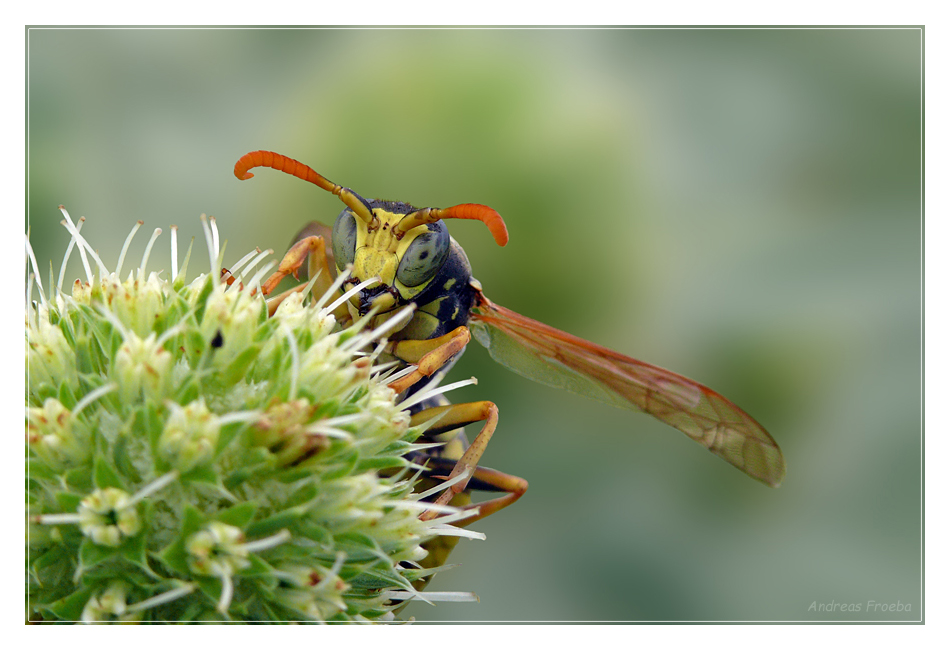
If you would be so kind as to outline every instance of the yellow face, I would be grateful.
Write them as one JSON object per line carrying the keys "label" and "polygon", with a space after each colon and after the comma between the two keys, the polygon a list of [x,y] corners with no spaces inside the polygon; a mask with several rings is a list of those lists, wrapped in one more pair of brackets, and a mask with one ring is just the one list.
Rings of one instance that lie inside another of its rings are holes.
{"label": "yellow face", "polygon": [[355,217],[349,207],[339,214],[333,228],[332,244],[338,267],[342,269],[348,264],[352,264],[350,284],[357,284],[376,277],[377,281],[368,285],[350,299],[353,305],[362,315],[375,308],[382,314],[410,302],[430,285],[448,256],[450,238],[446,227],[439,221],[414,227],[401,236],[394,228],[406,215],[417,210],[408,204],[385,201],[369,201],[374,219],[370,224]]}

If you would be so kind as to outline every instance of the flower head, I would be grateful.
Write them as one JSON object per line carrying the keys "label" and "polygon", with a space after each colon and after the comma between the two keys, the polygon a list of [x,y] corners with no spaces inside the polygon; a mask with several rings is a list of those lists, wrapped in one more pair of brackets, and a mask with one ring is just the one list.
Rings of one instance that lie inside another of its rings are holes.
{"label": "flower head", "polygon": [[129,494],[117,488],[110,487],[94,491],[82,501],[78,510],[80,530],[96,544],[117,547],[124,539],[134,535],[142,528],[141,520]]}
{"label": "flower head", "polygon": [[130,621],[135,620],[141,616],[128,611],[126,601],[128,585],[120,581],[114,581],[105,590],[91,597],[87,602],[82,612],[82,622],[87,623],[113,621]]}
{"label": "flower head", "polygon": [[201,575],[229,576],[249,565],[248,552],[244,545],[244,532],[239,528],[214,520],[201,530],[190,536],[186,543],[186,549],[190,556],[189,563],[194,572]]}
{"label": "flower head", "polygon": [[158,443],[159,454],[175,468],[184,472],[211,460],[219,437],[220,419],[206,407],[203,399],[199,398],[183,407],[173,402],[168,403],[169,414]]}
{"label": "flower head", "polygon": [[232,284],[221,280],[219,240],[214,221],[204,221],[211,269],[186,283],[189,248],[180,267],[174,226],[170,272],[149,272],[146,265],[161,231],[154,231],[138,267],[122,275],[137,223],[111,272],[63,209],[71,239],[68,251],[79,253],[86,277],[67,283],[62,271],[55,287],[44,288],[27,239],[33,269],[27,289],[26,346],[27,377],[26,414],[29,531],[27,576],[30,607],[48,620],[297,620],[314,621],[387,620],[404,599],[413,597],[414,562],[426,556],[425,542],[450,532],[449,518],[422,521],[407,454],[418,434],[396,396],[373,371],[379,336],[338,320],[324,305],[303,292],[287,297],[273,315],[259,289],[267,252],[253,251],[231,267]]}
{"label": "flower head", "polygon": [[71,412],[57,398],[46,398],[41,407],[27,407],[27,442],[31,450],[48,464],[59,469],[82,464],[90,455],[88,431],[84,431],[82,426],[75,422]]}

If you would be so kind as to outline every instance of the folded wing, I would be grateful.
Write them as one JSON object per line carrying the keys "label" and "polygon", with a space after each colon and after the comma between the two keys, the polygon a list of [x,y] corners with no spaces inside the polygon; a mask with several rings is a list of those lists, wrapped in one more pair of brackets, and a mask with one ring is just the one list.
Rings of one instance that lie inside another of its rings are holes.
{"label": "folded wing", "polygon": [[481,296],[479,304],[473,309],[469,325],[473,334],[496,361],[527,378],[620,407],[645,412],[674,427],[753,478],[774,487],[780,484],[785,474],[785,461],[777,444],[761,425],[733,403],[711,389],[680,375],[620,354],[516,313],[493,303]]}

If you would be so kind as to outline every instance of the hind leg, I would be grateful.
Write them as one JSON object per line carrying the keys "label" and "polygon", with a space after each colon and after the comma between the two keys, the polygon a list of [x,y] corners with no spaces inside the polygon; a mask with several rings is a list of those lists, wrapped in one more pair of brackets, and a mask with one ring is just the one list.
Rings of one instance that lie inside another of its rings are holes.
{"label": "hind leg", "polygon": [[[450,486],[433,503],[437,505],[447,505],[457,495],[467,489],[474,478],[482,489],[505,492],[505,496],[495,498],[477,505],[477,513],[462,521],[467,524],[494,513],[513,503],[526,492],[528,484],[524,479],[487,468],[479,467],[478,463],[486,448],[497,426],[498,412],[496,405],[488,400],[429,408],[413,415],[411,425],[421,424],[434,418],[439,418],[435,426],[426,432],[429,436],[479,422],[484,422],[482,429],[444,478],[449,481],[466,472],[468,477]],[[438,516],[435,510],[427,510],[419,517],[427,520]],[[452,462],[441,458],[443,464]]]}

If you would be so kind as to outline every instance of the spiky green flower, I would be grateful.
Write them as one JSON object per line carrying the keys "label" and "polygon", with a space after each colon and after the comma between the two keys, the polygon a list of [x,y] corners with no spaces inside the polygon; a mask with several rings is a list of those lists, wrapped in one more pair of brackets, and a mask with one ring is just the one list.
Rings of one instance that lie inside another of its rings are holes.
{"label": "spiky green flower", "polygon": [[[63,274],[46,295],[27,239],[33,270],[27,286],[26,333],[27,517],[27,593],[30,619],[85,621],[288,620],[317,621],[390,620],[394,609],[416,595],[410,583],[427,572],[413,567],[426,553],[423,544],[437,535],[482,536],[449,525],[462,516],[456,511],[427,523],[417,517],[426,507],[413,492],[415,469],[405,458],[420,432],[409,427],[409,417],[373,363],[381,332],[365,332],[361,322],[341,328],[331,315],[332,307],[302,291],[283,301],[272,317],[257,287],[273,263],[255,271],[267,254],[251,253],[230,268],[238,282],[221,282],[217,228],[204,221],[211,270],[186,284],[185,273],[191,249],[179,269],[174,226],[170,273],[146,271],[157,229],[139,266],[122,279],[122,265],[138,223],[125,243],[114,272],[110,272],[63,209],[72,238],[66,256],[76,247],[87,276],[63,291]],[[447,593],[443,599],[470,599],[472,594]]]}

